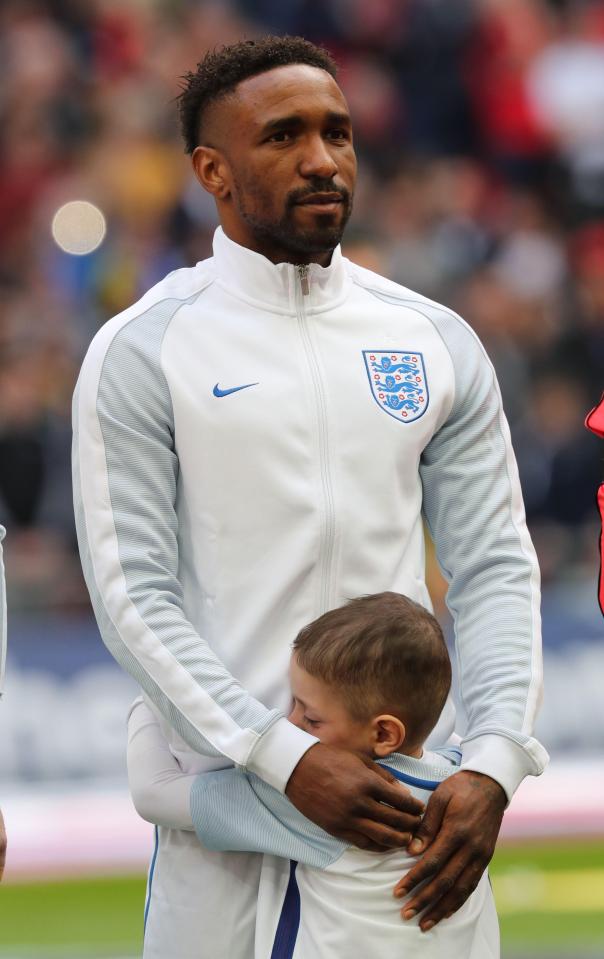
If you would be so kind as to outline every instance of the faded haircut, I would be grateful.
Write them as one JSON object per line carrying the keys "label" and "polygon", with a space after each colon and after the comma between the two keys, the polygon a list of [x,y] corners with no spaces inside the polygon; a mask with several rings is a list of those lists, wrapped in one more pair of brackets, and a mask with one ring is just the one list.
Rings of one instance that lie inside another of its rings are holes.
{"label": "faded haircut", "polygon": [[335,78],[337,73],[336,63],[325,49],[299,37],[269,35],[257,40],[245,40],[208,52],[198,64],[195,72],[188,72],[182,78],[182,90],[177,99],[180,126],[186,153],[191,154],[203,141],[203,118],[208,106],[235,90],[238,84],[249,78],[279,67],[296,64],[303,64],[323,69]]}
{"label": "faded haircut", "polygon": [[406,726],[406,742],[411,747],[421,746],[438,721],[451,686],[451,664],[441,628],[434,616],[424,607],[404,596],[393,592],[385,592],[353,599],[344,606],[326,613],[301,630],[292,645],[299,666],[311,675],[334,687],[353,719],[363,721],[381,713],[389,713],[399,718]]}

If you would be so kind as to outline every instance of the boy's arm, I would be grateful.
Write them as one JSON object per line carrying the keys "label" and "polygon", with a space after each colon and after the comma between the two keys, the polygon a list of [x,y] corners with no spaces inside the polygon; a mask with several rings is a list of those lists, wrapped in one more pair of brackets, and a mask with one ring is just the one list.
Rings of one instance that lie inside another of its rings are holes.
{"label": "boy's arm", "polygon": [[128,739],[127,760],[129,787],[134,806],[141,817],[151,823],[177,829],[193,830],[190,809],[190,795],[195,776],[183,773],[177,761],[171,752],[155,716],[140,697],[132,705],[128,719]]}
{"label": "boy's arm", "polygon": [[346,846],[309,821],[281,794],[253,774],[246,775],[242,770],[228,769],[194,776],[183,773],[171,751],[155,716],[140,697],[132,705],[128,720],[128,775],[131,794],[137,812],[147,821],[172,828],[195,830],[202,844],[212,850],[265,852],[322,867],[337,859]]}
{"label": "boy's arm", "polygon": [[220,851],[245,851],[266,853],[294,860],[314,867],[325,868],[340,857],[348,846],[324,831],[305,817],[279,792],[252,773],[247,773],[240,769],[233,768],[197,775],[191,790],[191,816],[197,835],[204,848]]}

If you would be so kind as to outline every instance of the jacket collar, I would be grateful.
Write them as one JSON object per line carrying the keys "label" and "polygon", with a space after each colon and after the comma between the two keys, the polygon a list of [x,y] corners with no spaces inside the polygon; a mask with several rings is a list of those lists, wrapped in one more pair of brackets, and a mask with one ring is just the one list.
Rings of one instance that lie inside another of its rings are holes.
{"label": "jacket collar", "polygon": [[[300,268],[288,263],[274,264],[265,257],[230,240],[219,226],[214,235],[213,244],[213,262],[218,280],[231,294],[250,303],[275,312],[295,314],[301,291],[301,279]],[[304,297],[305,311],[310,313],[323,311],[335,307],[345,299],[351,283],[339,245],[333,252],[330,265],[325,267],[312,263],[308,269],[308,295]]]}

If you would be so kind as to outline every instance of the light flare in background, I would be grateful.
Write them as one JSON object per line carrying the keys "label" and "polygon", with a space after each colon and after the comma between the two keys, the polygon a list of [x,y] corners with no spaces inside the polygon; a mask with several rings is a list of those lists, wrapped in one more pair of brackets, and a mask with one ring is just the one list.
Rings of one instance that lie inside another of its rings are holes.
{"label": "light flare in background", "polygon": [[72,200],[62,205],[56,212],[52,221],[51,231],[54,240],[61,249],[68,253],[76,255],[86,255],[97,249],[103,241],[106,233],[106,219],[101,210],[91,202],[83,200]]}

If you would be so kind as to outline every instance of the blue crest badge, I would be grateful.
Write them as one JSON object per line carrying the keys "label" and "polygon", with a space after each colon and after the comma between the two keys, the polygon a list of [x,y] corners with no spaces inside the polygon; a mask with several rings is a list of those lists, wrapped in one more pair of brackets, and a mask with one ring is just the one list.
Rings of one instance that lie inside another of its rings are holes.
{"label": "blue crest badge", "polygon": [[429,395],[423,356],[420,352],[402,351],[364,350],[363,354],[372,393],[375,400],[385,412],[402,422],[408,423],[420,418],[428,407]]}

